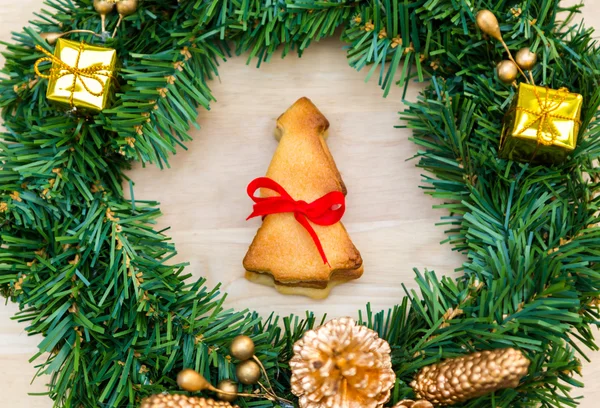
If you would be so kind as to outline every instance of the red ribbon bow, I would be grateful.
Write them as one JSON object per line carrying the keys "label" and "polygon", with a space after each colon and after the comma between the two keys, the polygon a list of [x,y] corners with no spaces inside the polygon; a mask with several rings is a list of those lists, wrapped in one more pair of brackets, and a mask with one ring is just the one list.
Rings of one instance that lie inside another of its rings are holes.
{"label": "red ribbon bow", "polygon": [[[333,191],[310,203],[300,200],[295,200],[289,195],[285,189],[272,179],[265,177],[261,177],[251,181],[247,188],[247,193],[254,202],[253,211],[247,219],[259,216],[265,216],[271,214],[293,212],[296,220],[305,228],[312,238],[324,262],[329,265],[321,243],[309,220],[315,224],[325,226],[332,225],[340,221],[345,211],[345,198],[344,194],[338,191]],[[255,192],[261,188],[269,189],[276,192],[280,196],[266,197],[259,197],[255,196]]]}

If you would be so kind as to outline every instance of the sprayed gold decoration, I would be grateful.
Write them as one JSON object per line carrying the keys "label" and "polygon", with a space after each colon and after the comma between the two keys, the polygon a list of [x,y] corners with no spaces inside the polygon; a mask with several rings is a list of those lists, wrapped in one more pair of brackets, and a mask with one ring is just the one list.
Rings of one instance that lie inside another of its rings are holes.
{"label": "sprayed gold decoration", "polygon": [[98,13],[101,17],[101,22],[102,32],[106,32],[105,28],[106,16],[114,9],[115,5],[114,0],[94,0],[93,4],[94,8]]}
{"label": "sprayed gold decoration", "polygon": [[515,57],[516,62],[521,69],[525,70],[529,70],[533,69],[537,62],[537,55],[531,51],[528,47],[525,47],[520,49],[517,53]]}
{"label": "sprayed gold decoration", "polygon": [[53,45],[57,42],[58,39],[71,34],[76,33],[82,33],[89,34],[93,35],[97,37],[102,37],[93,31],[89,30],[71,30],[66,32],[50,32],[40,33],[40,37],[45,40],[48,44]]}
{"label": "sprayed gold decoration", "polygon": [[142,401],[140,408],[240,408],[236,405],[232,405],[228,402],[196,397],[192,397],[176,394],[158,394],[147,398]]}
{"label": "sprayed gold decoration", "polygon": [[[498,21],[494,14],[489,10],[480,10],[476,16],[476,23],[480,30],[486,34],[490,36],[500,42],[506,51],[510,60],[514,63],[516,68],[523,76],[526,82],[530,82],[525,74],[517,64],[513,57],[511,52],[507,45],[503,39],[500,29]],[[503,82],[507,82],[501,78],[500,78]],[[516,80],[516,74],[515,77]]]}
{"label": "sprayed gold decoration", "polygon": [[9,196],[15,201],[21,202],[22,200],[22,198],[20,198],[20,193],[17,191],[13,191]]}
{"label": "sprayed gold decoration", "polygon": [[[496,68],[498,77],[503,83],[511,84],[518,89],[517,95],[505,118],[500,145],[500,157],[513,160],[548,164],[562,162],[575,149],[579,130],[582,100],[581,95],[568,92],[565,88],[555,90],[535,86],[532,70],[537,62],[537,55],[526,47],[519,49],[515,59],[502,37],[498,21],[490,10],[481,10],[476,17],[477,26],[486,34],[501,42],[507,53],[510,60],[501,61]],[[517,85],[516,80],[520,72],[523,76],[526,83]],[[528,77],[524,71],[528,71]]]}
{"label": "sprayed gold decoration", "polygon": [[583,100],[581,95],[569,92],[564,88],[556,90],[520,83],[516,97],[505,118],[500,147],[500,157],[516,160],[540,163],[558,163],[564,160],[576,147],[578,134],[581,124],[580,117]]}
{"label": "sprayed gold decoration", "polygon": [[40,37],[48,42],[49,44],[54,45],[58,39],[59,38],[63,36],[63,33],[59,32],[47,32],[45,33],[40,33]]}
{"label": "sprayed gold decoration", "polygon": [[509,60],[502,60],[497,66],[497,73],[498,77],[502,82],[507,83],[513,83],[517,79],[518,73],[518,69],[517,65],[513,62]]}
{"label": "sprayed gold decoration", "polygon": [[[263,398],[285,404],[292,405],[291,402],[276,395],[269,382],[268,388],[261,384],[259,384],[262,390],[256,390],[252,393],[245,393],[237,392],[237,387],[231,381],[225,380],[218,384],[218,388],[213,386],[207,379],[197,372],[191,369],[184,369],[177,375],[177,382],[180,388],[186,391],[193,392],[203,391],[207,390],[216,393],[221,400],[228,401],[234,401],[237,397],[258,398]],[[260,366],[252,360],[248,360],[244,363],[253,363],[258,369],[258,377],[260,377]],[[225,407],[230,405],[221,405]],[[172,405],[166,405],[170,407]],[[206,400],[210,402],[211,400]]]}
{"label": "sprayed gold decoration", "polygon": [[[116,50],[80,43],[59,38],[53,55],[38,44],[35,48],[46,56],[37,60],[34,66],[34,70],[38,76],[49,80],[46,97],[50,100],[74,107],[83,108],[94,111],[100,111],[106,107],[108,102],[108,91],[112,83],[116,64]],[[52,66],[49,74],[45,74],[40,71],[39,67],[42,62],[51,62]]]}
{"label": "sprayed gold decoration", "polygon": [[186,391],[193,392],[209,389],[211,388],[211,385],[204,377],[194,370],[190,369],[185,369],[178,373],[177,379],[177,383],[180,388]]}
{"label": "sprayed gold decoration", "polygon": [[117,11],[120,15],[127,16],[132,14],[137,10],[138,6],[138,0],[117,0],[116,5]]}
{"label": "sprayed gold decoration", "polygon": [[493,13],[489,10],[484,9],[478,12],[476,16],[476,22],[480,30],[486,34],[501,42],[503,42],[498,20]]}
{"label": "sprayed gold decoration", "polygon": [[432,408],[434,407],[432,403],[426,400],[420,400],[416,401],[410,400],[403,400],[392,407],[395,408]]}
{"label": "sprayed gold decoration", "polygon": [[423,398],[436,405],[451,405],[485,395],[501,389],[517,387],[522,377],[527,374],[530,362],[521,351],[511,348],[477,352],[457,358],[450,359],[422,368],[411,385],[418,397]]}
{"label": "sprayed gold decoration", "polygon": [[260,378],[261,374],[261,369],[259,365],[255,361],[251,360],[247,360],[238,364],[236,368],[236,374],[239,382],[243,384],[248,385],[256,384]]}
{"label": "sprayed gold decoration", "polygon": [[347,408],[380,408],[390,399],[390,391],[395,381],[395,374],[391,367],[390,345],[384,340],[379,338],[376,332],[365,327],[357,325],[353,319],[347,317],[332,320],[317,329],[308,331],[304,335],[294,346],[294,355],[290,362],[292,392],[299,397],[300,408],[342,407]]}
{"label": "sprayed gold decoration", "polygon": [[112,12],[115,7],[115,1],[113,0],[94,0],[93,2],[93,6],[97,13],[101,15],[105,16]]}
{"label": "sprayed gold decoration", "polygon": [[217,388],[220,392],[217,393],[217,398],[222,401],[233,402],[237,397],[237,385],[233,382],[229,380],[222,380],[217,386]]}
{"label": "sprayed gold decoration", "polygon": [[232,356],[239,360],[243,361],[248,360],[252,358],[255,352],[255,345],[253,341],[250,337],[243,335],[235,337],[230,347],[230,352]]}
{"label": "sprayed gold decoration", "polygon": [[132,14],[137,10],[138,6],[138,0],[116,0],[116,7],[119,14],[119,18],[112,35],[113,38],[116,34],[120,25],[125,17]]}

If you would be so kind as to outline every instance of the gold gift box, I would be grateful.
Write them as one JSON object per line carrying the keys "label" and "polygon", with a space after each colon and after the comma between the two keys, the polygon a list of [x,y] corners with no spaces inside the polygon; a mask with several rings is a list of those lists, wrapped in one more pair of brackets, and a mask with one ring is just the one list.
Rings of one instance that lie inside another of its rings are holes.
{"label": "gold gift box", "polygon": [[55,49],[52,67],[46,96],[50,100],[70,106],[97,112],[107,107],[114,78],[117,60],[115,49],[106,48],[63,39],[58,39]]}
{"label": "gold gift box", "polygon": [[500,157],[513,160],[537,163],[561,163],[575,149],[581,123],[580,118],[583,99],[581,95],[569,92],[564,88],[557,90],[520,83],[516,97],[505,118],[500,145]]}

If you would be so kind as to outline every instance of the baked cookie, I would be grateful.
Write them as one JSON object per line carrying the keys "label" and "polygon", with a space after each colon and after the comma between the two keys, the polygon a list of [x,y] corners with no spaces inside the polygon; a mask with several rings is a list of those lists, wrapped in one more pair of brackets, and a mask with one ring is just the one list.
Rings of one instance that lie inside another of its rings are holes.
{"label": "baked cookie", "polygon": [[[247,280],[274,286],[284,294],[300,294],[315,298],[327,297],[332,286],[338,283],[361,277],[363,271],[362,259],[341,222],[328,226],[322,226],[311,223],[321,242],[329,264],[324,263],[313,240],[307,231],[295,218],[293,213],[267,214],[243,261]],[[330,123],[308,98],[301,98],[277,119],[276,136],[280,141],[267,172],[266,176],[278,183],[296,200],[303,200],[309,203],[333,191],[339,191],[346,195],[346,188],[324,138]],[[261,189],[261,196],[266,197],[278,195],[271,190]]]}

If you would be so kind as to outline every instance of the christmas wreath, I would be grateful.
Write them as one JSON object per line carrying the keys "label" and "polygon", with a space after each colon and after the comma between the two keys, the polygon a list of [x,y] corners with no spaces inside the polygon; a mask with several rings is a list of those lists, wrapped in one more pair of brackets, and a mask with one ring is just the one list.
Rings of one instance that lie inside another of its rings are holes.
{"label": "christmas wreath", "polygon": [[[302,352],[323,322],[313,317],[262,317],[253,312],[225,310],[218,288],[206,288],[204,281],[190,282],[183,266],[168,263],[176,251],[163,234],[152,227],[160,213],[156,203],[125,199],[123,192],[124,172],[132,160],[164,166],[177,147],[185,143],[200,106],[207,110],[214,99],[208,83],[227,56],[249,52],[249,61],[267,62],[276,50],[301,54],[311,42],[335,34],[340,27],[350,66],[377,76],[385,96],[393,85],[406,86],[413,77],[429,83],[416,102],[411,100],[401,116],[420,148],[418,166],[427,171],[425,191],[443,202],[449,245],[468,256],[459,279],[440,278],[431,272],[415,276],[421,293],[410,292],[393,310],[360,314],[361,320],[329,322],[318,330],[356,333],[386,355],[385,339],[391,347],[391,373],[385,373],[390,404],[418,408],[430,403],[407,401],[416,397],[463,407],[576,406],[569,389],[583,384],[575,378],[585,354],[578,344],[597,350],[591,329],[597,324],[600,289],[600,235],[598,209],[599,176],[595,162],[599,155],[600,53],[589,28],[568,23],[580,6],[562,8],[557,0],[484,1],[214,0],[117,0],[47,0],[52,11],[38,14],[38,20],[8,43],[0,90],[5,130],[1,144],[0,253],[0,286],[3,295],[22,306],[16,318],[28,324],[27,333],[43,335],[36,358],[49,353],[39,372],[51,374],[49,396],[61,407],[138,406],[144,397],[176,389],[176,373],[191,367],[208,382],[186,389],[212,389],[210,383],[237,378],[229,347],[242,334],[252,338],[253,355],[264,367],[267,399],[237,399],[241,407],[266,407],[296,403],[303,390],[290,366],[308,370],[294,352]],[[460,377],[483,361],[499,373],[509,370],[501,391],[468,393],[479,376]],[[577,118],[556,111],[547,101],[556,97],[563,103],[573,94]],[[543,85],[533,90],[538,106],[522,105],[526,82]],[[436,401],[434,386],[424,386],[443,377],[454,384]],[[81,63],[85,51],[102,46],[103,59]],[[533,144],[527,145],[524,130],[539,121]],[[65,62],[56,51],[68,48],[77,61]],[[389,401],[379,394],[363,406],[381,406]],[[196,397],[194,406],[226,406]],[[531,116],[520,131],[515,123],[519,114]],[[515,63],[510,53],[529,46]],[[240,395],[254,390],[252,385],[235,388]],[[71,88],[55,87],[65,79],[73,82]],[[512,86],[520,71],[525,71],[518,87]],[[569,143],[557,143],[568,132]]]}

